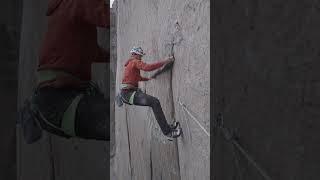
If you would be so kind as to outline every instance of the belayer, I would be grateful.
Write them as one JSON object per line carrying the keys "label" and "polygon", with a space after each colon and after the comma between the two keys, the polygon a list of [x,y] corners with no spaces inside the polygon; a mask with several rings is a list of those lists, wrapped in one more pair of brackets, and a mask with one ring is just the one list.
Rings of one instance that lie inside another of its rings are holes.
{"label": "belayer", "polygon": [[141,47],[133,47],[130,52],[131,56],[127,62],[125,63],[124,74],[122,81],[120,93],[117,97],[117,101],[121,107],[121,102],[131,105],[144,106],[148,106],[152,108],[155,117],[164,135],[168,137],[170,141],[171,140],[180,136],[182,132],[178,122],[172,124],[168,124],[164,114],[161,107],[160,101],[155,97],[149,95],[143,92],[138,87],[138,81],[148,81],[154,78],[148,78],[140,76],[140,70],[145,71],[151,71],[162,68],[173,63],[173,57],[170,57],[163,61],[161,61],[152,64],[148,64],[142,61],[142,58],[145,54]]}
{"label": "belayer", "polygon": [[40,50],[37,74],[38,81],[34,92],[31,99],[25,102],[25,105],[21,113],[19,121],[23,129],[23,133],[28,144],[39,140],[43,130],[66,138],[75,137],[98,140],[110,141],[109,128],[109,101],[100,90],[96,84],[91,81],[91,65],[96,62],[105,63],[109,62],[109,52],[99,46],[97,42],[97,27],[109,28],[109,8],[104,0],[78,0],[74,1],[64,0],[49,0],[48,9],[46,14],[48,18],[48,27]]}

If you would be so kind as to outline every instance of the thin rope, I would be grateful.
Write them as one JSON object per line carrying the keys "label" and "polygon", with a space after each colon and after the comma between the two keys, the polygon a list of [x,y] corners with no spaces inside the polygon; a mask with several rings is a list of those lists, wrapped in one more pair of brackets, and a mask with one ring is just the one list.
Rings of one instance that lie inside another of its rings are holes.
{"label": "thin rope", "polygon": [[201,124],[191,113],[186,107],[186,105],[181,102],[179,98],[178,101],[179,105],[183,106],[182,107],[188,114],[198,125],[205,133],[206,135],[210,137],[210,133],[208,132],[207,131]]}
{"label": "thin rope", "polygon": [[263,177],[266,180],[272,180],[271,178],[256,162],[249,154],[234,138],[234,137],[231,132],[227,128],[223,127],[223,120],[219,123],[221,124],[217,123],[217,128],[221,129],[221,130],[223,134],[225,139],[230,142],[238,149],[240,153],[242,153],[245,157],[257,170]]}
{"label": "thin rope", "polygon": [[234,158],[235,164],[237,171],[238,176],[238,180],[242,180],[242,175],[241,171],[240,162],[238,155],[237,155],[235,146],[232,144],[232,150]]}
{"label": "thin rope", "polygon": [[240,143],[238,143],[233,140],[232,142],[235,146],[246,158],[258,171],[264,178],[264,179],[268,180],[272,180],[270,176],[256,163],[253,159],[239,144]]}

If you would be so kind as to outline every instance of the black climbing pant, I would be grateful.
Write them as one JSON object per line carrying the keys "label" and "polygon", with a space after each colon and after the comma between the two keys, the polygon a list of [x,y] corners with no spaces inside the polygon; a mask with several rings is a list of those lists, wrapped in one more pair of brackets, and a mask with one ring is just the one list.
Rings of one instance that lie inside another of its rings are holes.
{"label": "black climbing pant", "polygon": [[101,95],[91,96],[86,94],[80,101],[76,113],[75,130],[76,136],[87,139],[103,140],[110,141],[110,122],[109,100],[107,100]]}
{"label": "black climbing pant", "polygon": [[63,114],[70,104],[74,98],[80,94],[83,94],[83,96],[80,100],[75,113],[74,124],[74,130],[77,137],[87,139],[92,139],[99,140],[110,141],[110,134],[109,116],[110,112],[109,107],[109,102],[100,91],[94,91],[94,93],[90,93],[86,90],[76,90],[68,88],[60,88],[44,87],[37,90],[37,95],[35,99],[35,104],[43,115],[48,121],[56,126],[61,126]]}
{"label": "black climbing pant", "polygon": [[[121,90],[121,96],[126,99],[125,100],[129,102],[129,99],[131,95],[135,92],[133,100],[133,105],[144,106],[148,106],[152,108],[154,115],[164,135],[168,135],[170,133],[171,129],[166,119],[161,106],[160,101],[156,98],[145,93],[139,90],[132,90],[128,89],[130,90]],[[125,103],[129,104],[126,102],[125,102]]]}

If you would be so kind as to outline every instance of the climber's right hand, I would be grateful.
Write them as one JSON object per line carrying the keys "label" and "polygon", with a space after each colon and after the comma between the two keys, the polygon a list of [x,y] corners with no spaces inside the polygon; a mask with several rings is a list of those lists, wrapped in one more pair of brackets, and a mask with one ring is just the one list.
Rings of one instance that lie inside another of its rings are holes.
{"label": "climber's right hand", "polygon": [[165,64],[167,64],[173,62],[174,60],[173,56],[171,56],[165,59]]}

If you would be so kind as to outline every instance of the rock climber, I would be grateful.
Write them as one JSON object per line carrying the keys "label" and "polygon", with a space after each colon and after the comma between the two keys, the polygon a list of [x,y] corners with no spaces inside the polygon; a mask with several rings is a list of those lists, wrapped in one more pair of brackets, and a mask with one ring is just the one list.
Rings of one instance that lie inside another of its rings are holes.
{"label": "rock climber", "polygon": [[54,134],[69,138],[72,137],[109,141],[110,140],[109,129],[109,100],[104,95],[96,84],[91,81],[91,67],[92,63],[105,63],[109,62],[109,52],[98,45],[97,40],[97,27],[109,28],[109,7],[104,0],[78,0],[74,1],[64,0],[49,0],[48,9],[46,14],[48,17],[48,27],[40,51],[37,73],[38,84],[32,98],[32,109],[37,118],[39,126],[43,129]]}
{"label": "rock climber", "polygon": [[121,88],[120,96],[123,102],[130,105],[144,106],[148,106],[152,108],[153,112],[158,123],[164,135],[168,137],[170,141],[171,140],[180,136],[182,132],[178,122],[169,125],[162,110],[160,102],[157,98],[149,95],[143,92],[138,87],[138,81],[148,81],[154,78],[148,78],[140,76],[140,70],[145,71],[152,71],[163,67],[171,63],[174,61],[173,57],[170,57],[162,61],[157,62],[152,64],[148,64],[142,61],[142,58],[145,54],[141,47],[133,47],[130,52],[131,56],[127,62],[125,63],[124,74],[122,81]]}

